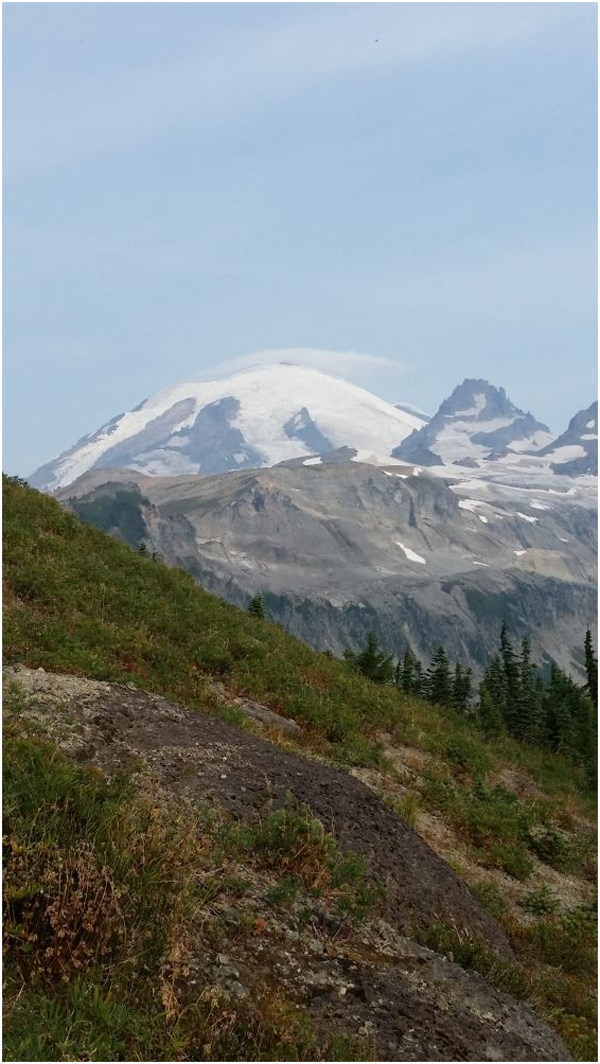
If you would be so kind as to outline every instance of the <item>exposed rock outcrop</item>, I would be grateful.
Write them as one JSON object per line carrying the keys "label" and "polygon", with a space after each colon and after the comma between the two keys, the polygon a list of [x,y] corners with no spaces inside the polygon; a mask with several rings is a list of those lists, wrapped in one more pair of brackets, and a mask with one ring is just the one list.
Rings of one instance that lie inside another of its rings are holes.
{"label": "exposed rock outcrop", "polygon": [[362,854],[386,890],[384,918],[368,922],[347,949],[337,934],[331,939],[310,922],[301,936],[274,914],[263,920],[261,939],[235,937],[226,955],[211,948],[191,960],[187,971],[194,985],[220,985],[240,1000],[259,991],[266,982],[280,988],[326,1032],[363,1037],[375,1059],[396,1061],[443,1060],[569,1060],[569,1055],[558,1037],[526,1005],[492,988],[483,978],[420,946],[415,939],[422,929],[443,918],[459,931],[479,938],[504,958],[511,954],[503,932],[456,875],[406,823],[357,780],[326,765],[297,756],[203,714],[128,686],[104,683],[17,667],[5,670],[5,680],[15,682],[29,701],[22,712],[71,756],[111,773],[126,767],[151,772],[166,792],[220,806],[249,821],[280,805],[289,791],[312,808],[344,850]]}

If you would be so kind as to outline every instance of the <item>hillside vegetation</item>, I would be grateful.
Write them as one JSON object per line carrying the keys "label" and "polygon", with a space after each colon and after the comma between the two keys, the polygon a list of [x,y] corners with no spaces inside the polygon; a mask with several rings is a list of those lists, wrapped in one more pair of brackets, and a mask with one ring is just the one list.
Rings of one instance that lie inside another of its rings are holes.
{"label": "hillside vegetation", "polygon": [[[443,925],[428,930],[427,944],[514,994],[530,998],[580,1059],[594,1059],[594,802],[581,767],[502,735],[487,739],[457,715],[361,677],[339,661],[313,651],[267,621],[234,608],[199,588],[188,574],[141,555],[67,513],[58,504],[10,478],[4,478],[4,661],[102,680],[127,683],[242,724],[238,714],[214,693],[217,679],[231,696],[245,695],[302,724],[301,735],[284,741],[301,753],[346,766],[411,823],[460,874],[507,931],[518,961],[509,974],[481,943]],[[215,1052],[234,1053],[228,1059],[279,1059],[367,1059],[365,1044],[332,1044],[289,1021],[286,1003],[269,1001],[248,1021],[247,1008],[229,1013],[221,1001],[205,1000],[192,1017],[179,1013],[167,991],[151,984],[195,903],[189,875],[217,868],[224,837],[204,824],[200,851],[193,825],[181,823],[181,811],[159,808],[129,780],[108,784],[60,755],[21,716],[17,692],[8,719],[8,850],[18,857],[7,877],[9,924],[5,946],[9,984],[8,1044],[12,1059],[143,1059],[151,1044],[155,1059],[216,1059]],[[42,879],[47,898],[66,890],[58,869],[68,867],[73,841],[79,839],[82,865],[71,871],[71,884],[87,883],[77,895],[82,925],[106,893],[116,901],[98,935],[103,949],[90,954],[87,936],[55,919],[51,926],[82,947],[43,955],[34,902],[25,905]],[[310,824],[310,811],[293,812],[291,843],[287,823],[267,825],[267,836],[244,836],[243,860],[263,868],[265,848],[281,846],[281,830],[293,850],[295,831],[309,833],[310,860],[327,864],[335,845]],[[376,888],[363,885],[364,869],[357,867],[344,888],[355,908],[375,906]],[[315,868],[308,877],[290,860],[286,881],[268,885],[279,896],[315,887]],[[189,1030],[216,1026],[224,1039],[200,1051]],[[320,878],[339,897],[332,865]],[[70,1016],[72,1043],[62,1044],[66,1016]],[[45,1019],[38,1030],[29,1020],[37,1008]]]}

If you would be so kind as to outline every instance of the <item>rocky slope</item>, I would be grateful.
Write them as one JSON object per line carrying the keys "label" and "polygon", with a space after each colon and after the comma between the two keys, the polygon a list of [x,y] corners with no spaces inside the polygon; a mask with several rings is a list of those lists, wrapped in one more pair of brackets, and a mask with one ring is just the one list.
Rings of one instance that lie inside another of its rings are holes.
{"label": "rocky slope", "polygon": [[184,968],[172,954],[173,985],[170,1008],[207,988],[224,996],[232,1010],[260,996],[266,982],[307,1015],[321,1035],[363,1038],[363,1060],[571,1060],[564,1044],[525,1004],[497,990],[479,976],[420,946],[415,939],[425,925],[445,917],[462,934],[479,937],[501,956],[511,952],[503,932],[449,867],[434,854],[411,828],[361,784],[345,774],[296,755],[181,706],[127,687],[18,668],[9,670],[5,679],[18,686],[21,728],[28,719],[71,757],[110,777],[118,770],[134,767],[139,781],[149,772],[155,781],[154,800],[209,802],[215,817],[219,809],[251,822],[280,807],[288,791],[310,806],[346,851],[365,855],[372,873],[386,885],[383,916],[369,917],[357,928],[331,916],[324,902],[313,899],[308,922],[298,923],[292,911],[267,902],[268,886],[247,861],[243,867],[247,890],[240,905],[255,934],[230,933],[227,888],[211,902],[210,919],[218,918],[224,931],[216,941],[210,938],[200,910],[196,945],[186,953]]}
{"label": "rocky slope", "polygon": [[488,485],[483,492],[463,483],[450,487],[438,478],[412,474],[410,467],[377,468],[352,462],[339,464],[295,465],[209,477],[149,478],[125,471],[89,473],[58,495],[76,514],[135,545],[142,540],[171,564],[187,568],[202,585],[242,607],[257,590],[266,596],[271,617],[315,647],[341,650],[362,645],[369,630],[374,630],[389,649],[398,653],[406,642],[427,660],[436,644],[443,643],[452,657],[477,667],[483,664],[496,640],[500,619],[506,615],[516,636],[530,634],[538,661],[543,655],[576,672],[581,664],[575,655],[582,629],[595,618],[596,511],[569,495]]}

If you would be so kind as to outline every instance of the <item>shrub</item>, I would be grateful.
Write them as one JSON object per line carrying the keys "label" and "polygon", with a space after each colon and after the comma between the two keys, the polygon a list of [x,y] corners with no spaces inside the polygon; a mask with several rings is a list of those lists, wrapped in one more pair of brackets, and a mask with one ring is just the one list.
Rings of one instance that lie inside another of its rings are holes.
{"label": "shrub", "polygon": [[558,901],[552,893],[548,884],[544,883],[535,891],[526,892],[521,903],[523,908],[528,912],[539,915],[554,912],[558,906]]}
{"label": "shrub", "polygon": [[450,764],[461,772],[474,776],[482,776],[492,768],[493,762],[481,742],[476,738],[459,732],[445,745],[444,754],[446,759]]}
{"label": "shrub", "polygon": [[3,884],[5,944],[12,962],[17,962],[27,981],[40,977],[45,983],[54,983],[103,963],[122,961],[132,953],[158,964],[177,920],[191,894],[191,877],[200,852],[195,824],[185,830],[167,810],[154,805],[151,797],[134,796],[130,783],[122,777],[108,783],[99,772],[74,765],[51,744],[17,731],[16,723],[8,723],[4,744],[5,866]]}
{"label": "shrub", "polygon": [[574,848],[568,839],[553,827],[548,826],[530,834],[528,842],[529,847],[543,862],[560,871],[569,871],[573,866],[575,858]]}
{"label": "shrub", "polygon": [[544,962],[570,973],[594,972],[596,968],[597,920],[596,914],[592,912],[585,906],[581,906],[556,918],[547,917],[539,919],[533,927],[529,936]]}
{"label": "shrub", "polygon": [[518,880],[526,880],[533,871],[533,863],[524,846],[518,843],[513,844],[499,843],[491,849],[491,857],[494,864]]}

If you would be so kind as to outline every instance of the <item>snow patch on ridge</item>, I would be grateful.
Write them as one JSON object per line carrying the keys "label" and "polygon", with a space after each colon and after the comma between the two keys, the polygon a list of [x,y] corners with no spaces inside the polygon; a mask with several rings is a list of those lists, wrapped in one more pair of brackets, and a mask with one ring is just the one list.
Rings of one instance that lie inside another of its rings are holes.
{"label": "snow patch on ridge", "polygon": [[423,564],[426,564],[426,560],[421,556],[415,552],[411,549],[407,547],[399,541],[396,541],[396,545],[400,547],[404,552],[408,560]]}

